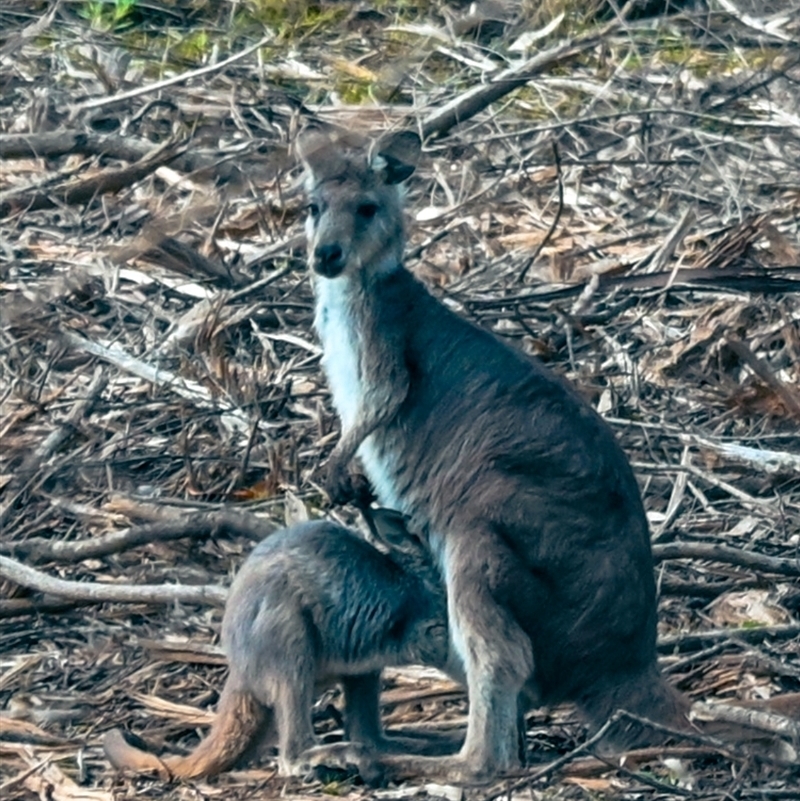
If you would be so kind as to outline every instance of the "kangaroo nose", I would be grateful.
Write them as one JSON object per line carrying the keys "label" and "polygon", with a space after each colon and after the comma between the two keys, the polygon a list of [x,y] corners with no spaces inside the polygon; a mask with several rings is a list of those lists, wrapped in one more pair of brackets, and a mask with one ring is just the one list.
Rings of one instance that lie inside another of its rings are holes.
{"label": "kangaroo nose", "polygon": [[332,278],[338,276],[343,270],[345,266],[342,247],[337,243],[331,243],[317,246],[314,251],[314,267],[317,272],[327,277]]}

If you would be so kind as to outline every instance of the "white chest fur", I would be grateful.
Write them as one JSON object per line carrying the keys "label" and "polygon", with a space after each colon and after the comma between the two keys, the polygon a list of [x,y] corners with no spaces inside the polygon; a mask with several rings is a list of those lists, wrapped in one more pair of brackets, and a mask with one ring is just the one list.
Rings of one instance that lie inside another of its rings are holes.
{"label": "white chest fur", "polygon": [[[346,278],[328,279],[320,277],[315,279],[316,310],[315,317],[315,326],[323,346],[322,364],[331,390],[334,406],[341,420],[343,430],[350,429],[355,424],[364,400],[365,388],[360,369],[362,341],[359,336],[358,322],[353,313]],[[358,453],[366,473],[373,485],[374,491],[382,504],[400,510],[404,507],[396,493],[393,478],[394,473],[391,455],[378,451],[372,437],[368,436],[361,444]]]}
{"label": "white chest fur", "polygon": [[323,347],[322,365],[330,386],[334,406],[341,419],[343,429],[351,429],[357,418],[363,392],[359,366],[360,358],[357,323],[354,319],[347,279],[343,277],[332,279],[318,277],[315,281],[316,309],[315,316],[315,326]]}

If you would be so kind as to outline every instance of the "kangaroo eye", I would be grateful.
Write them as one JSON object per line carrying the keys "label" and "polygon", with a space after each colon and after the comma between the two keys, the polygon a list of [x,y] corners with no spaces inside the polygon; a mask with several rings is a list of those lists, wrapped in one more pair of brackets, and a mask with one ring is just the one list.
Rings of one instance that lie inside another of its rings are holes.
{"label": "kangaroo eye", "polygon": [[320,209],[318,205],[314,203],[310,203],[307,207],[307,210],[310,216],[315,219],[319,217]]}
{"label": "kangaroo eye", "polygon": [[373,203],[363,203],[358,206],[356,211],[358,216],[365,220],[370,220],[375,217],[378,210],[377,204]]}

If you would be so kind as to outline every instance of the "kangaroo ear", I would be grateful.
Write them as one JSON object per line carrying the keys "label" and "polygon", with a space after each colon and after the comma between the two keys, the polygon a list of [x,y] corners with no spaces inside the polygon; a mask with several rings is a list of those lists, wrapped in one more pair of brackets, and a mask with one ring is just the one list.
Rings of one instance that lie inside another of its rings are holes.
{"label": "kangaroo ear", "polygon": [[408,178],[415,171],[421,150],[421,140],[415,132],[408,130],[388,133],[380,138],[373,146],[373,153],[379,158],[372,158],[373,168],[382,170],[387,184],[397,184]]}
{"label": "kangaroo ear", "polygon": [[328,134],[317,128],[309,127],[300,132],[295,141],[295,151],[306,169],[312,173],[319,173],[322,166],[329,161],[332,144],[331,138]]}
{"label": "kangaroo ear", "polygon": [[397,511],[383,507],[376,507],[369,510],[376,532],[383,543],[391,547],[397,547],[414,537],[406,528],[406,517]]}

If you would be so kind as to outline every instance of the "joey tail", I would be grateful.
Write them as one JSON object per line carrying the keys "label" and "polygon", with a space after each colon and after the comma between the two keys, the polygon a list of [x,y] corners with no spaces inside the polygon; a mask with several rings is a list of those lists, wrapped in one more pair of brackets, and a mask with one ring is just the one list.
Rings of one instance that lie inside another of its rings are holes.
{"label": "joey tail", "polygon": [[163,780],[197,778],[215,775],[233,766],[255,741],[259,732],[265,728],[273,711],[265,707],[250,693],[239,689],[233,689],[226,685],[221,695],[216,716],[209,733],[190,754],[183,756],[169,756],[161,758],[128,743],[118,728],[110,731],[104,736],[103,745],[105,755],[115,768],[139,773],[156,772]]}

